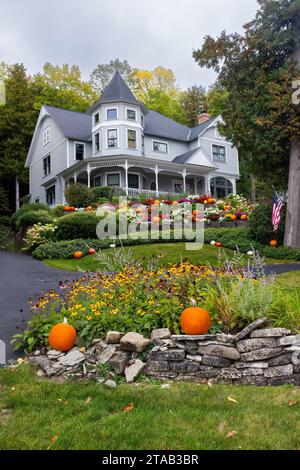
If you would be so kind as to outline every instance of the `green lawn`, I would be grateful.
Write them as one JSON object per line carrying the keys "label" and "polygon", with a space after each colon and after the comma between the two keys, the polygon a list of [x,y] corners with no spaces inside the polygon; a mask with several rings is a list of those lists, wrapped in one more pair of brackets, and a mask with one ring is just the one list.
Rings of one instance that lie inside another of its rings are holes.
{"label": "green lawn", "polygon": [[[191,251],[185,249],[187,244],[178,242],[176,243],[157,244],[137,245],[138,246],[125,247],[124,250],[131,250],[134,258],[142,260],[144,265],[146,265],[148,260],[154,256],[161,255],[160,264],[177,263],[186,258],[193,264],[206,264],[217,265],[220,251],[218,248],[209,245],[205,245],[201,250]],[[44,263],[50,266],[61,269],[70,270],[76,270],[80,269],[93,271],[101,268],[99,261],[95,260],[95,256],[87,256],[79,260],[72,259],[60,260],[62,259],[44,260]],[[265,259],[266,263],[271,264],[279,264],[285,262],[281,260]],[[233,254],[233,250],[222,248],[222,252],[224,252],[231,258]],[[106,249],[105,254],[111,254],[114,250],[118,250],[119,248],[113,249]],[[243,255],[243,260],[246,265],[248,259],[248,255]]]}
{"label": "green lawn", "polygon": [[287,273],[281,274],[276,277],[276,282],[278,286],[282,288],[293,289],[298,289],[300,293],[300,270],[298,271],[294,271]]}
{"label": "green lawn", "polygon": [[[15,370],[0,370],[1,389],[0,406],[0,449],[96,449],[100,450],[171,449],[289,449],[300,450],[300,389],[288,386],[276,388],[213,386],[190,384],[171,384],[169,388],[162,388],[160,384],[142,382],[139,386],[119,385],[117,389],[111,390],[95,383],[80,383],[70,382],[60,383],[37,379],[28,366],[22,366]],[[121,409],[131,403],[135,406],[131,411],[125,412]],[[229,402],[228,397],[234,398],[238,403]]]}

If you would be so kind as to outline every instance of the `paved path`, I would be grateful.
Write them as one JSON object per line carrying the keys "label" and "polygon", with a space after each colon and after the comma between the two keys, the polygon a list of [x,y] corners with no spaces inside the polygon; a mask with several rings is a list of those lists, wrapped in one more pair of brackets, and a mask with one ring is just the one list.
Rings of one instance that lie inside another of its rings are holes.
{"label": "paved path", "polygon": [[19,332],[18,328],[22,328],[22,321],[20,309],[23,309],[23,317],[26,324],[30,316],[30,308],[28,302],[29,297],[42,290],[47,290],[57,287],[60,280],[64,280],[73,277],[77,274],[52,268],[47,266],[28,255],[14,252],[12,253],[0,251],[0,339],[6,342],[7,359],[11,358],[13,353],[10,343],[11,338],[14,334]]}
{"label": "paved path", "polygon": [[[38,292],[57,287],[60,280],[64,280],[76,277],[76,273],[56,269],[47,266],[28,255],[20,253],[16,253],[0,252],[0,339],[6,342],[7,348],[7,358],[11,358],[13,354],[10,342],[12,336],[19,331],[22,326],[25,326],[30,316],[30,310],[28,302],[28,298]],[[298,270],[300,270],[300,263],[272,265],[266,267],[266,273],[274,272],[276,274]],[[20,312],[20,309],[23,309],[23,323]]]}

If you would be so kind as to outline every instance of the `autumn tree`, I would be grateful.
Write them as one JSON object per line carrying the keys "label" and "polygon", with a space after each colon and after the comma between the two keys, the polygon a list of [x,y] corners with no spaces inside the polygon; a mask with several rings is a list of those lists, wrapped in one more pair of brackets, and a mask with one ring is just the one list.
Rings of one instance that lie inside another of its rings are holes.
{"label": "autumn tree", "polygon": [[[300,115],[299,105],[293,105],[291,100],[292,92],[292,81],[300,76],[300,65],[299,36],[300,0],[258,0],[259,9],[254,20],[244,26],[244,34],[227,34],[223,31],[217,39],[207,36],[201,49],[194,51],[194,57],[200,66],[211,68],[219,73],[218,83],[228,94],[225,100],[226,105],[222,113],[224,124],[221,129],[225,136],[239,148],[240,153],[248,162],[254,173],[263,178],[266,184],[274,184],[280,189],[289,188],[285,241],[285,245],[300,248],[300,169],[299,160],[300,144],[299,140],[300,130]],[[288,179],[289,167],[290,171],[289,184]]]}
{"label": "autumn tree", "polygon": [[97,100],[98,96],[90,83],[83,80],[78,65],[70,66],[66,64],[62,66],[55,66],[47,62],[43,68],[43,73],[39,73],[34,76],[33,83],[35,90],[36,97],[35,105],[36,109],[40,109],[44,104],[82,112],[87,112],[94,102]]}
{"label": "autumn tree", "polygon": [[123,79],[127,82],[129,86],[133,86],[133,68],[129,64],[127,60],[115,59],[106,64],[99,64],[93,71],[90,75],[90,83],[98,97],[100,96],[110,81],[116,71],[120,73]]}

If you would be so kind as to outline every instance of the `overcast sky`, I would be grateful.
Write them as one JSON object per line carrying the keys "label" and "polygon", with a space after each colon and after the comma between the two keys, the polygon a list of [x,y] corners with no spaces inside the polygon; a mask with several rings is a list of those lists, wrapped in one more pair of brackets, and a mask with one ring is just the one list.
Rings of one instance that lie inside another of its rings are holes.
{"label": "overcast sky", "polygon": [[180,87],[186,87],[196,84],[208,85],[214,81],[214,72],[198,67],[192,56],[192,50],[201,47],[204,36],[209,34],[215,36],[225,29],[229,32],[242,31],[242,25],[253,18],[257,9],[257,0],[46,0],[0,0],[0,60],[8,63],[23,62],[30,73],[41,71],[45,61],[60,65],[66,63],[79,65],[84,78],[88,78],[90,73],[98,63],[106,63],[115,58],[127,59],[130,64],[139,68],[151,69],[158,65],[174,69]]}

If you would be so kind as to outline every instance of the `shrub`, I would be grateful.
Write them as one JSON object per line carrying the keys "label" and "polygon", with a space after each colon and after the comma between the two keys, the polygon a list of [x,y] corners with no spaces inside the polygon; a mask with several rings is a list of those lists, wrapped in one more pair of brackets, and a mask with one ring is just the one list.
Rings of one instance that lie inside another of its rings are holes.
{"label": "shrub", "polygon": [[16,230],[19,218],[25,213],[28,212],[39,211],[41,210],[50,213],[50,208],[46,205],[42,203],[31,203],[29,204],[24,204],[10,219],[10,225],[13,230]]}
{"label": "shrub", "polygon": [[110,245],[111,241],[105,240],[76,239],[76,240],[53,242],[48,242],[38,247],[33,251],[32,255],[37,259],[43,260],[44,259],[68,259],[72,258],[75,251],[82,251],[84,255],[87,255],[89,248],[93,248],[97,250],[102,248],[106,248]]}
{"label": "shrub", "polygon": [[94,196],[95,203],[96,202],[103,202],[103,199],[105,199],[105,201],[110,201],[113,195],[113,188],[111,187],[99,186],[91,189],[92,193]]}
{"label": "shrub", "polygon": [[285,226],[285,210],[282,211],[281,222],[278,231],[274,234],[272,223],[272,209],[273,209],[271,205],[258,205],[253,211],[250,216],[249,221],[249,233],[252,238],[257,241],[263,244],[268,245],[271,240],[275,239],[281,244],[283,243]]}
{"label": "shrub", "polygon": [[96,214],[92,212],[78,212],[66,215],[62,217],[57,220],[57,236],[58,240],[68,240],[82,238],[94,238],[96,235],[96,228],[98,221]]}
{"label": "shrub", "polygon": [[54,217],[57,218],[61,217],[65,215],[64,210],[64,209],[63,205],[57,205],[55,208],[51,209],[51,212]]}
{"label": "shrub", "polygon": [[78,207],[85,207],[89,205],[93,202],[94,198],[94,196],[92,190],[87,187],[86,185],[79,183],[74,183],[66,188],[65,193],[65,197],[67,201],[71,206]]}
{"label": "shrub", "polygon": [[52,221],[52,217],[49,213],[48,211],[42,210],[38,210],[36,211],[27,211],[20,215],[17,220],[16,224],[16,228],[17,230],[24,229],[28,227],[31,227],[36,224],[41,223],[42,225],[50,223]]}
{"label": "shrub", "polygon": [[43,225],[39,223],[28,229],[25,239],[26,243],[26,248],[30,251],[34,250],[37,247],[55,238],[55,231],[57,227],[50,223],[50,224]]}

